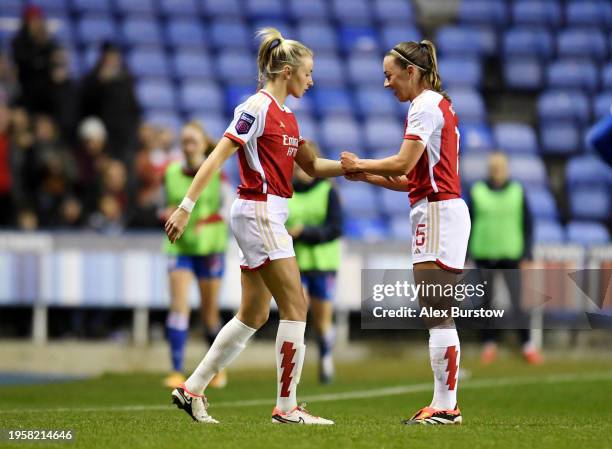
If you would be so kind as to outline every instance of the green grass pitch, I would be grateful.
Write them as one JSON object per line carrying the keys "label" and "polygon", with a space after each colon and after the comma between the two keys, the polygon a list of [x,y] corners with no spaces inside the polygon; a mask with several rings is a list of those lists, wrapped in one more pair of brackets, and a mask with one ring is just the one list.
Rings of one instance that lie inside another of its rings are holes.
{"label": "green grass pitch", "polygon": [[526,366],[519,360],[507,359],[487,368],[480,367],[475,359],[466,357],[461,366],[472,374],[460,382],[459,399],[464,419],[462,426],[407,427],[398,422],[431,400],[431,375],[426,358],[386,358],[338,366],[337,381],[331,386],[317,385],[315,366],[307,366],[303,374],[298,398],[309,400],[308,407],[312,412],[336,420],[336,426],[324,428],[272,425],[270,415],[275,396],[274,366],[266,370],[230,372],[229,388],[209,391],[210,413],[222,422],[216,426],[196,424],[183,412],[171,405],[169,391],[160,386],[161,375],[109,375],[94,379],[61,384],[0,387],[0,428],[48,429],[69,428],[75,432],[75,441],[71,443],[50,443],[0,442],[0,447],[151,448],[318,448],[425,448],[429,449],[458,448],[590,448],[612,448],[612,359],[566,360],[554,359],[539,367]]}

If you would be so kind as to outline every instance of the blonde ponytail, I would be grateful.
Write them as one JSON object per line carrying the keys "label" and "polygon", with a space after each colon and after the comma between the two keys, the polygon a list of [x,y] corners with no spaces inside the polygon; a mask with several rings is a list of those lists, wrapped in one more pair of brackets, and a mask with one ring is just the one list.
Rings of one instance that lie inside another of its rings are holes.
{"label": "blonde ponytail", "polygon": [[258,81],[261,88],[266,81],[275,79],[278,74],[282,72],[284,66],[298,67],[300,64],[300,59],[305,56],[312,56],[313,54],[309,48],[297,41],[283,38],[282,34],[275,28],[267,27],[257,31],[256,37],[260,39],[261,43],[259,48],[257,61],[258,67]]}

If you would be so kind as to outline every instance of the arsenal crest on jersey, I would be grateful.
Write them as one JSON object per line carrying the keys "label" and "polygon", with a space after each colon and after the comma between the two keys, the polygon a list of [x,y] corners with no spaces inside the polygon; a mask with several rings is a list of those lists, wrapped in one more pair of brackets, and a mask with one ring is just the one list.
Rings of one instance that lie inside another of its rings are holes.
{"label": "arsenal crest on jersey", "polygon": [[245,112],[243,112],[236,123],[235,128],[238,134],[247,134],[251,128],[256,118]]}

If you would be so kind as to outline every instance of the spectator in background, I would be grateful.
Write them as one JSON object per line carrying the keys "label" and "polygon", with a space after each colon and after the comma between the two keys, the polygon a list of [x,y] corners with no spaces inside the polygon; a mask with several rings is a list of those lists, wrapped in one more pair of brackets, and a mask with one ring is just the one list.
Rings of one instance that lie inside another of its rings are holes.
{"label": "spectator in background", "polygon": [[9,105],[12,104],[19,94],[19,87],[14,68],[9,58],[8,58],[0,47],[0,103]]}
{"label": "spectator in background", "polygon": [[9,131],[10,119],[10,111],[5,104],[0,104],[0,227],[4,227],[12,225],[14,220],[14,213],[12,189],[12,178],[11,155],[10,153],[11,147]]}
{"label": "spectator in background", "polygon": [[92,71],[87,75],[83,82],[81,100],[81,112],[83,117],[96,116],[102,120],[108,132],[108,146],[110,155],[114,158],[119,159],[126,163],[130,162],[131,154],[136,150],[137,137],[136,133],[140,118],[140,109],[135,95],[133,79],[128,69],[124,63],[119,49],[113,43],[105,42],[102,47],[99,59]]}
{"label": "spectator in background", "polygon": [[53,52],[51,58],[51,66],[50,83],[48,91],[49,103],[47,109],[48,113],[56,120],[62,137],[67,142],[74,142],[74,131],[78,118],[78,110],[79,106],[78,102],[79,94],[77,83],[70,78],[69,63],[69,56],[67,51],[62,48],[56,48]]}
{"label": "spectator in background", "polygon": [[[483,307],[490,307],[494,283],[493,270],[501,270],[510,294],[514,315],[520,328],[519,333],[524,357],[531,364],[541,363],[542,358],[536,347],[531,342],[526,318],[521,311],[521,282],[519,270],[521,261],[530,258],[532,227],[532,219],[522,184],[510,179],[507,156],[501,152],[494,152],[489,159],[489,176],[487,180],[475,183],[471,189],[469,201],[472,227],[468,251],[470,256],[475,262],[487,286]],[[498,333],[496,329],[483,329],[481,336],[484,344],[481,360],[484,364],[490,364],[496,359]]]}
{"label": "spectator in background", "polygon": [[12,53],[18,72],[18,77],[21,88],[22,102],[28,111],[35,112],[48,112],[49,87],[51,78],[52,56],[57,47],[56,43],[49,34],[44,18],[43,12],[38,6],[30,5],[24,9],[21,27],[12,42]]}
{"label": "spectator in background", "polygon": [[91,227],[99,232],[109,234],[116,234],[122,232],[125,226],[127,205],[127,194],[126,189],[127,173],[125,165],[120,160],[109,160],[104,167],[102,175],[102,186],[100,195],[97,204],[98,210],[94,212],[90,218],[89,223]]}
{"label": "spectator in background", "polygon": [[33,210],[35,209],[35,199],[38,182],[35,169],[34,136],[32,129],[30,117],[24,108],[16,108],[12,110],[11,119],[11,157],[13,170],[12,175],[13,193],[15,204],[22,208]]}

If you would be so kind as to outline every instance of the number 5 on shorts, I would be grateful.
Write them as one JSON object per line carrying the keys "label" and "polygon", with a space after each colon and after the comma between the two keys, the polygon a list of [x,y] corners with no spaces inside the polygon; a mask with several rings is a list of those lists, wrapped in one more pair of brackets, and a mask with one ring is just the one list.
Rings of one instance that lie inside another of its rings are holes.
{"label": "number 5 on shorts", "polygon": [[426,224],[422,223],[417,225],[415,233],[415,245],[419,247],[424,245],[425,244],[426,236],[425,230],[426,228]]}

